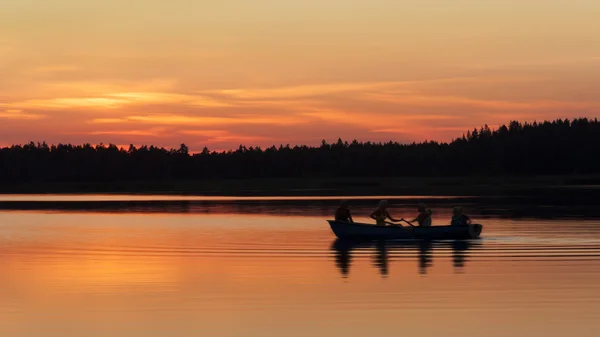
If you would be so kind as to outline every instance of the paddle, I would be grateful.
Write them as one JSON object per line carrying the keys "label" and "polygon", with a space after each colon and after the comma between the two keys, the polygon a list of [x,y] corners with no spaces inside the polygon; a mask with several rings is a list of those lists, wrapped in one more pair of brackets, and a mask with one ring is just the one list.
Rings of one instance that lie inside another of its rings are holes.
{"label": "paddle", "polygon": [[404,219],[399,220],[405,222],[408,224],[412,227],[415,227],[412,223]]}
{"label": "paddle", "polygon": [[[400,227],[405,227],[400,224],[390,222],[386,221],[385,223],[391,226]],[[409,222],[403,219],[399,221],[403,221],[407,223],[412,227],[414,227],[414,225],[413,225]]]}
{"label": "paddle", "polygon": [[396,227],[398,226],[403,227],[403,226],[398,224],[386,221],[385,223],[388,225],[392,226],[396,226]]}

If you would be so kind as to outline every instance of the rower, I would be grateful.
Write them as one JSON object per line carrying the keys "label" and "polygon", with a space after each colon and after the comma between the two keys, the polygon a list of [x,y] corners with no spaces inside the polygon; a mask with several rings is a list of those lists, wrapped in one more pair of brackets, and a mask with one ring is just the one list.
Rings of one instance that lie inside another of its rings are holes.
{"label": "rower", "polygon": [[353,219],[351,215],[350,211],[348,208],[348,201],[346,200],[342,200],[340,204],[340,207],[336,210],[335,215],[335,220],[337,221],[353,223]]}
{"label": "rower", "polygon": [[421,203],[417,205],[417,209],[419,213],[417,217],[411,221],[407,221],[404,219],[400,220],[402,221],[406,221],[407,222],[412,225],[412,222],[418,222],[419,226],[431,226],[432,224],[432,217],[431,219],[432,212],[431,210],[427,208],[425,204]]}
{"label": "rower", "polygon": [[381,226],[386,226],[387,222],[386,223],[386,219],[390,219],[393,222],[398,222],[402,220],[400,220],[394,219],[389,213],[387,210],[387,206],[388,204],[387,200],[381,200],[378,207],[375,211],[371,212],[373,213],[369,216],[376,221],[376,225]]}
{"label": "rower", "polygon": [[451,226],[465,226],[470,224],[471,222],[470,218],[466,215],[462,213],[462,207],[457,206],[453,208],[453,215],[451,221]]}

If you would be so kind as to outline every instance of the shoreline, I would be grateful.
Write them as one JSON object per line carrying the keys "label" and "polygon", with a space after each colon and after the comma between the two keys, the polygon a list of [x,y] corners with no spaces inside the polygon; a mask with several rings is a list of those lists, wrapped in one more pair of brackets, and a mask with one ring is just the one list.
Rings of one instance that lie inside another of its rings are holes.
{"label": "shoreline", "polygon": [[75,194],[90,195],[144,195],[230,197],[297,197],[394,196],[398,197],[421,196],[440,197],[444,196],[463,197],[494,197],[547,195],[600,195],[600,176],[588,176],[570,175],[566,176],[500,177],[451,177],[429,178],[420,177],[380,178],[288,178],[254,179],[148,181],[78,182],[36,182],[0,184],[0,195],[13,194],[31,195],[40,194],[71,195]]}

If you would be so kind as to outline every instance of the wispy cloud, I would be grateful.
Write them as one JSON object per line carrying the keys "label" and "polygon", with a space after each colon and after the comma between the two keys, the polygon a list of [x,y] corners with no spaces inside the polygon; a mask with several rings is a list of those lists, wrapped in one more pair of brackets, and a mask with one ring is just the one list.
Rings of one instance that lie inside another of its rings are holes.
{"label": "wispy cloud", "polygon": [[199,91],[198,94],[240,101],[269,100],[283,100],[296,99],[319,98],[331,96],[338,94],[352,94],[356,93],[362,95],[372,93],[409,93],[414,92],[414,87],[425,85],[440,84],[450,85],[454,83],[500,83],[525,82],[538,81],[539,79],[523,76],[506,76],[456,76],[418,79],[399,81],[380,81],[364,82],[358,81],[323,83],[308,84],[293,86],[262,87],[256,88],[236,88],[217,90],[211,90]]}
{"label": "wispy cloud", "polygon": [[185,105],[215,108],[222,107],[230,107],[234,105],[228,103],[216,100],[206,96],[200,96],[155,92],[121,92],[117,93],[110,93],[93,97],[52,98],[50,99],[37,99],[20,101],[9,103],[4,105],[22,109],[37,108],[51,108],[55,109],[60,108],[95,108],[114,109],[143,104],[154,104]]}
{"label": "wispy cloud", "polygon": [[124,92],[122,93],[117,93],[109,94],[108,96],[120,99],[129,104],[151,104],[155,103],[160,104],[178,104],[209,107],[230,107],[234,105],[214,99],[210,97],[199,95],[189,95],[168,93],[152,92]]}
{"label": "wispy cloud", "polygon": [[255,144],[259,142],[271,141],[275,139],[270,137],[236,134],[226,130],[180,130],[179,133],[190,136],[199,136],[204,138],[203,142],[207,144],[222,143],[230,142],[234,143],[243,144]]}
{"label": "wispy cloud", "polygon": [[242,100],[263,99],[303,98],[306,97],[325,96],[338,93],[371,90],[399,85],[395,82],[342,82],[340,83],[329,83],[294,86],[275,87],[269,88],[254,88],[232,89],[204,91],[201,93],[220,95]]}
{"label": "wispy cloud", "polygon": [[164,137],[166,128],[153,128],[146,130],[115,130],[93,131],[87,132],[79,134],[100,135],[109,135],[130,136],[139,136],[160,137]]}
{"label": "wispy cloud", "polygon": [[35,67],[29,70],[30,73],[37,74],[51,74],[69,72],[73,72],[81,70],[81,67],[71,64],[58,64],[54,65],[46,65]]}
{"label": "wispy cloud", "polygon": [[134,115],[121,118],[99,118],[91,120],[90,123],[97,124],[132,123],[159,124],[166,125],[223,125],[246,124],[252,125],[254,124],[277,125],[292,125],[306,123],[305,119],[300,118],[293,116],[282,116],[274,118],[273,116],[265,115],[241,115],[227,117],[205,116],[174,115],[162,114],[157,114],[155,115]]}
{"label": "wispy cloud", "polygon": [[475,62],[463,65],[464,68],[479,69],[506,69],[522,67],[535,68],[554,66],[577,65],[583,65],[600,62],[600,57],[596,56],[584,57],[574,57],[570,57],[539,59],[540,58],[521,60],[503,60],[480,62]]}
{"label": "wispy cloud", "polygon": [[377,102],[386,102],[401,105],[408,105],[413,106],[415,105],[447,108],[453,106],[467,106],[477,108],[508,110],[536,110],[554,108],[573,109],[600,108],[600,102],[586,101],[582,102],[576,101],[561,101],[539,100],[520,101],[502,100],[493,100],[475,99],[466,97],[448,96],[422,95],[398,95],[378,94],[363,94],[364,99]]}
{"label": "wispy cloud", "polygon": [[20,110],[11,109],[13,110],[8,110],[0,111],[0,118],[18,120],[37,120],[45,118],[46,116],[41,114],[27,113],[24,112]]}

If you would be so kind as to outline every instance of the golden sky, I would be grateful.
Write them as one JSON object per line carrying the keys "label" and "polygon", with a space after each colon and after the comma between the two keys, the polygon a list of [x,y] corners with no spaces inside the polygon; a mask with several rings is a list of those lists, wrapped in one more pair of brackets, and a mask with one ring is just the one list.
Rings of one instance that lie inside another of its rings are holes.
{"label": "golden sky", "polygon": [[515,1],[497,0],[350,0],[257,0],[217,1],[195,0],[89,0],[7,0],[0,3],[0,145],[35,141],[84,143],[147,144],[175,147],[184,141],[192,150],[236,148],[239,144],[268,146],[274,144],[317,144],[323,139],[422,141],[428,139],[448,141],[467,130],[487,123],[492,127],[516,119],[529,121],[559,118],[598,117],[600,101],[600,0]]}

